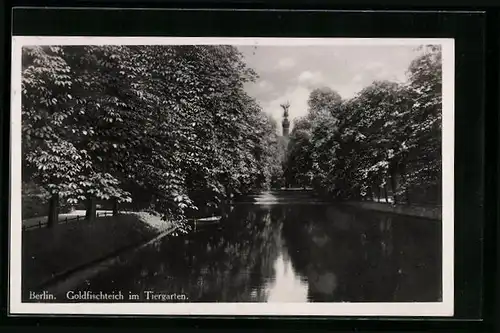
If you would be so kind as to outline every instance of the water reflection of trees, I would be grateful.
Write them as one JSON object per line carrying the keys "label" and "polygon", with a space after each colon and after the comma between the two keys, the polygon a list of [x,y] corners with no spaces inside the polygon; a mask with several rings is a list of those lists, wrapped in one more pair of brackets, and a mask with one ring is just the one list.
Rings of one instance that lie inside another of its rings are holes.
{"label": "water reflection of trees", "polygon": [[290,255],[294,268],[309,281],[309,300],[316,301],[437,301],[441,292],[441,240],[440,223],[436,221],[428,221],[391,215],[340,209],[329,206],[317,207],[313,209],[298,206],[289,208],[286,212],[286,221],[283,227],[283,236],[290,251]]}
{"label": "water reflection of trees", "polygon": [[168,238],[125,259],[123,265],[106,271],[79,288],[86,290],[136,292],[146,291],[186,293],[191,301],[254,302],[267,300],[267,286],[275,279],[274,265],[281,252],[283,261],[290,261],[295,275],[300,275],[308,285],[308,300],[317,302],[362,301],[437,301],[441,293],[441,222],[431,221],[318,205],[278,205],[265,208],[241,205],[235,207],[219,228],[217,224],[198,228],[197,232],[185,236]]}
{"label": "water reflection of trees", "polygon": [[[94,278],[89,286],[83,286],[82,289],[89,289],[98,291],[114,289],[139,293],[146,291],[186,293],[191,301],[216,301],[225,302],[266,301],[266,291],[262,287],[266,281],[273,278],[274,263],[279,253],[281,217],[283,216],[270,209],[252,208],[242,206],[234,209],[223,223],[223,227],[212,225],[199,228],[197,232],[187,236],[170,238],[153,246],[146,248],[124,265],[106,272]],[[120,285],[115,285],[112,281],[117,281]],[[126,279],[121,277],[128,274]]]}

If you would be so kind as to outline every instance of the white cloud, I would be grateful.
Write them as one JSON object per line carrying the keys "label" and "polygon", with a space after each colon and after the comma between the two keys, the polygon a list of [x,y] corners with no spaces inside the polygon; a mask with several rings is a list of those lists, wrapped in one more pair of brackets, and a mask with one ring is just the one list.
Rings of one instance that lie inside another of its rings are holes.
{"label": "white cloud", "polygon": [[369,62],[364,66],[365,68],[363,69],[371,71],[376,71],[381,70],[384,66],[385,65],[380,62]]}
{"label": "white cloud", "polygon": [[308,71],[304,71],[299,75],[298,80],[300,82],[302,82],[310,80],[313,78],[314,78],[314,74],[312,72]]}
{"label": "white cloud", "polygon": [[291,119],[307,114],[307,101],[310,93],[314,88],[329,87],[339,93],[343,99],[349,99],[376,80],[406,81],[405,73],[409,64],[417,54],[413,47],[395,45],[393,46],[365,46],[301,47],[271,47],[263,46],[256,49],[252,47],[241,47],[249,66],[255,69],[261,78],[254,84],[247,84],[247,92],[260,103],[263,109],[281,124],[283,111],[279,104],[289,100],[291,105],[289,110]]}
{"label": "white cloud", "polygon": [[363,78],[363,75],[362,74],[358,74],[354,76],[351,82],[353,83],[357,83],[362,82]]}
{"label": "white cloud", "polygon": [[291,58],[283,58],[279,60],[277,67],[279,69],[289,69],[295,66],[296,64],[295,60]]}
{"label": "white cloud", "polygon": [[274,85],[271,83],[265,80],[258,82],[258,86],[260,89],[271,90],[274,88]]}
{"label": "white cloud", "polygon": [[339,93],[343,100],[344,99],[348,99],[353,97],[360,91],[364,88],[364,84],[360,81],[361,82],[356,82],[344,84],[333,84],[329,86],[330,88],[338,93]]}
{"label": "white cloud", "polygon": [[303,71],[298,77],[297,79],[299,83],[306,84],[318,84],[324,82],[324,79],[322,73],[318,71],[314,72],[309,71],[307,70],[308,71]]}
{"label": "white cloud", "polygon": [[367,83],[377,80],[403,81],[405,77],[404,71],[398,71],[400,72],[395,71],[390,68],[390,63],[386,63],[384,64],[380,62],[370,62],[365,65],[365,78],[364,78]]}

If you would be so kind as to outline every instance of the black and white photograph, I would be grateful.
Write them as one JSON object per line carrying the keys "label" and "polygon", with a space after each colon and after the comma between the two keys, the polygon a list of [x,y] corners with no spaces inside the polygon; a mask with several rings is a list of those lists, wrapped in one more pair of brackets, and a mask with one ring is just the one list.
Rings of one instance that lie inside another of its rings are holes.
{"label": "black and white photograph", "polygon": [[13,38],[12,58],[10,274],[10,307],[12,313],[142,315],[419,316],[453,316],[454,190],[454,39],[328,38],[34,37],[17,36]]}

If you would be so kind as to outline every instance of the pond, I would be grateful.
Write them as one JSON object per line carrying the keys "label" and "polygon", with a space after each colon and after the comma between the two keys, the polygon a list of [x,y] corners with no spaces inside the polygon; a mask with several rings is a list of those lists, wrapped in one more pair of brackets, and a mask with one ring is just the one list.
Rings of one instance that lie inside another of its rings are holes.
{"label": "pond", "polygon": [[250,200],[231,206],[228,216],[218,223],[201,225],[187,235],[167,236],[142,249],[120,258],[119,262],[74,288],[75,293],[87,291],[109,293],[121,291],[124,295],[139,294],[141,302],[160,301],[149,298],[153,293],[176,294],[179,301],[200,302],[435,302],[441,300],[441,270],[442,242],[441,221],[429,220],[375,212],[319,202],[307,192],[278,191],[256,196]]}

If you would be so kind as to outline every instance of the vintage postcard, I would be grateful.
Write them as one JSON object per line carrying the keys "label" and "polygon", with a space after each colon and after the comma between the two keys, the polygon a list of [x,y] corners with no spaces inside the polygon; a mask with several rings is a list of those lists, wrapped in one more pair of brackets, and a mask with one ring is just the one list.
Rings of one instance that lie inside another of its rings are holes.
{"label": "vintage postcard", "polygon": [[10,314],[97,315],[361,316],[453,316],[454,256],[454,39],[241,38],[15,37],[12,54],[10,273]]}

